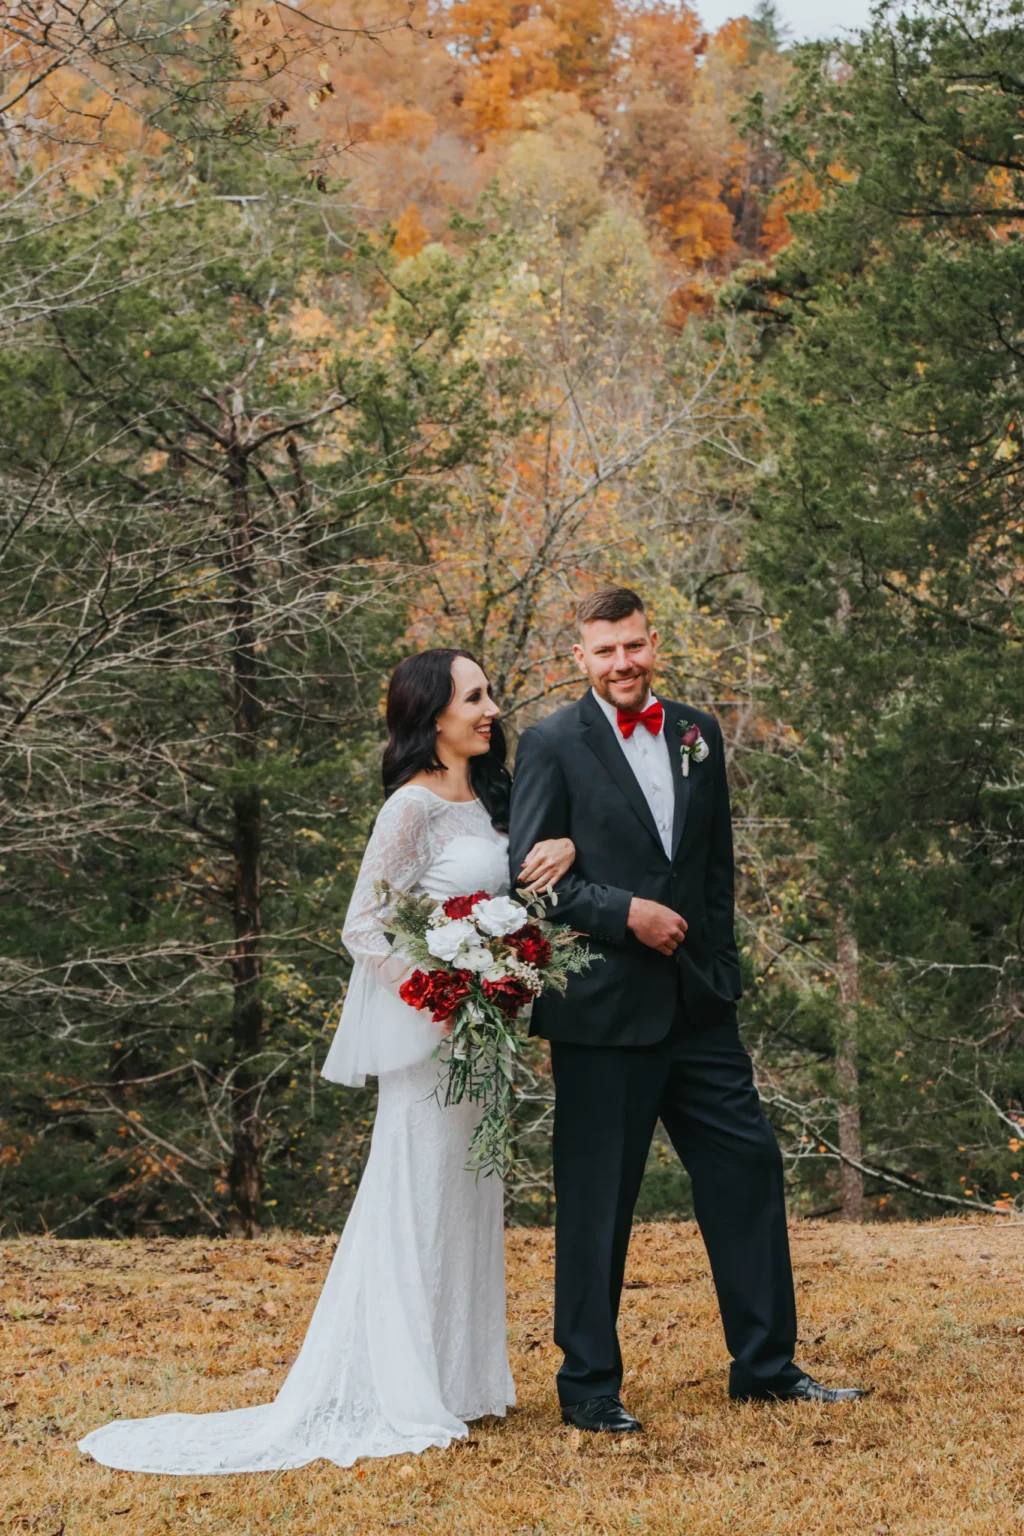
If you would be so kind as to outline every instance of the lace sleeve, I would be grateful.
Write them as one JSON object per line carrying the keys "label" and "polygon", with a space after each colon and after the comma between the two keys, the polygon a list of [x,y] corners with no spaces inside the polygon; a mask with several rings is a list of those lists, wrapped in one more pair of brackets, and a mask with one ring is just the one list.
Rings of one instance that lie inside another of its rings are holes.
{"label": "lace sleeve", "polygon": [[379,982],[394,993],[410,969],[409,962],[394,952],[378,921],[378,903],[374,889],[375,881],[386,880],[398,890],[410,891],[425,873],[430,861],[430,842],[429,838],[430,804],[422,795],[397,791],[381,809],[367,845],[344,923],[342,939],[353,959],[367,967]]}

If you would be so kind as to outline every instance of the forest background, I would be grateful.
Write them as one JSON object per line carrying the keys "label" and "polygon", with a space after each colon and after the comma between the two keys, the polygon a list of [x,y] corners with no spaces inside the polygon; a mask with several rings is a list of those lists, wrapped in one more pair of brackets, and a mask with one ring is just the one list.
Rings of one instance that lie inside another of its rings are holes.
{"label": "forest background", "polygon": [[[665,691],[715,711],[726,730],[735,813],[744,1031],[784,1151],[793,1213],[881,1219],[963,1209],[1019,1214],[1024,1146],[1020,433],[1024,320],[1024,38],[1020,4],[959,0],[888,10],[854,41],[791,47],[770,5],[709,35],[686,5],[622,0],[330,0],[237,6],[206,0],[16,0],[0,18],[0,914],[0,1205],[4,1230],[113,1235],[338,1228],[367,1154],[374,1098],[318,1079],[349,966],[339,937],[347,896],[379,801],[383,685],[397,658],[430,643],[469,645],[488,668],[511,735],[574,695],[569,619],[578,596],[609,579],[641,588],[661,634]],[[518,1087],[521,1178],[507,1195],[511,1222],[550,1220],[550,1080],[538,1051]],[[640,1202],[645,1217],[689,1215],[687,1177],[657,1141]]]}

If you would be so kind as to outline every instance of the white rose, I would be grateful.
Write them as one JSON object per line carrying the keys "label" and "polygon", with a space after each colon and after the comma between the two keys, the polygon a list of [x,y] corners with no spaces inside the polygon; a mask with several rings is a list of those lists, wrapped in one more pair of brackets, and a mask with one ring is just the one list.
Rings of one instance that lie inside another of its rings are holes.
{"label": "white rose", "polygon": [[698,739],[693,749],[693,757],[696,763],[702,763],[709,755],[709,747],[702,737]]}
{"label": "white rose", "polygon": [[449,921],[441,927],[429,928],[424,936],[430,954],[448,963],[454,962],[461,949],[478,946],[478,935],[472,923],[464,919]]}
{"label": "white rose", "polygon": [[473,908],[473,918],[478,928],[486,934],[497,937],[503,937],[523,927],[528,920],[528,914],[525,908],[505,896],[478,901]]}
{"label": "white rose", "polygon": [[488,949],[480,945],[476,945],[462,952],[459,957],[459,967],[477,973],[483,973],[488,972],[494,963],[493,957]]}

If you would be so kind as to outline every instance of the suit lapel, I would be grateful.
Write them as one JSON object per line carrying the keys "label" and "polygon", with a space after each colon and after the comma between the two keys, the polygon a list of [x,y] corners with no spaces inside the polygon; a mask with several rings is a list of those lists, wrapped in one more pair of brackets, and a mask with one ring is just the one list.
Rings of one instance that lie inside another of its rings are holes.
{"label": "suit lapel", "polygon": [[683,836],[691,788],[691,779],[683,775],[680,748],[679,722],[683,712],[672,702],[665,706],[665,737],[669,752],[674,786],[674,809],[672,843],[672,859],[676,857]]}
{"label": "suit lapel", "polygon": [[[659,852],[664,856],[662,841],[645,796],[614,735],[613,729],[589,690],[580,702],[579,709],[583,740],[614,780],[638,818],[654,840]],[[678,794],[675,813],[678,819]]]}

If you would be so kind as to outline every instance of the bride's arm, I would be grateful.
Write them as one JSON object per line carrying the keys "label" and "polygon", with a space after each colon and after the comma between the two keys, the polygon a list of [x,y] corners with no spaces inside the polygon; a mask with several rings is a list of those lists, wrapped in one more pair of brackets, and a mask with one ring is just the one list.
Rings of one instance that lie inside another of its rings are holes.
{"label": "bride's arm", "polygon": [[575,860],[575,845],[570,837],[557,837],[536,842],[524,860],[517,881],[517,886],[535,892],[547,892],[572,866]]}
{"label": "bride's arm", "polygon": [[412,969],[411,962],[403,955],[395,953],[379,922],[379,901],[374,888],[376,882],[384,880],[398,891],[409,891],[424,873],[430,861],[428,830],[430,807],[424,796],[398,793],[385,803],[378,816],[364,854],[344,923],[342,939],[352,958],[367,968],[380,983],[397,995],[399,986]]}
{"label": "bride's arm", "polygon": [[321,1072],[327,1080],[353,1086],[364,1086],[367,1076],[402,1069],[428,1058],[441,1036],[427,1014],[416,1012],[398,998],[399,986],[414,967],[406,956],[394,952],[380,924],[380,904],[373,885],[382,879],[397,889],[408,890],[419,884],[430,863],[430,801],[426,795],[398,792],[384,803],[368,841],[347,912],[341,937],[355,962],[334,1035]]}

